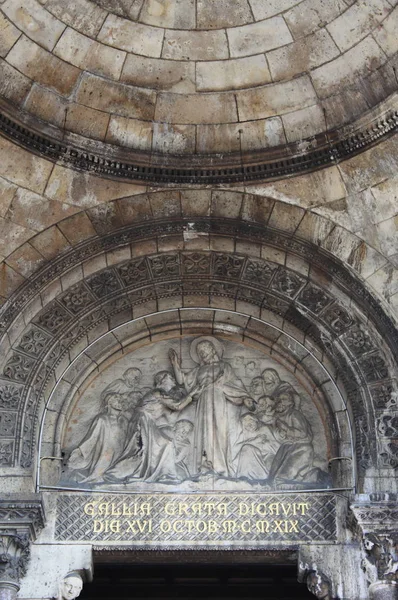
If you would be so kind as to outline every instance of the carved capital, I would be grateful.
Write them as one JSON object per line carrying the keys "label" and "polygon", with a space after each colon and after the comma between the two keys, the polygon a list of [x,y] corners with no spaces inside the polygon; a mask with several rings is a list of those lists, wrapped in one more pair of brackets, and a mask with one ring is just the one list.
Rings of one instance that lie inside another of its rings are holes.
{"label": "carved capital", "polygon": [[23,534],[0,532],[0,587],[4,584],[18,585],[20,580],[26,573],[27,568],[30,556],[30,547],[28,534]]}
{"label": "carved capital", "polygon": [[398,505],[396,494],[372,494],[368,497],[351,505],[351,509],[356,528],[362,537],[364,553],[362,567],[369,585],[373,586],[379,582],[383,581],[392,583],[398,581]]}
{"label": "carved capital", "polygon": [[26,572],[30,556],[30,541],[35,540],[44,525],[44,514],[40,498],[36,496],[25,497],[9,496],[8,498],[0,500],[0,600],[4,598],[14,598],[19,588],[19,582]]}

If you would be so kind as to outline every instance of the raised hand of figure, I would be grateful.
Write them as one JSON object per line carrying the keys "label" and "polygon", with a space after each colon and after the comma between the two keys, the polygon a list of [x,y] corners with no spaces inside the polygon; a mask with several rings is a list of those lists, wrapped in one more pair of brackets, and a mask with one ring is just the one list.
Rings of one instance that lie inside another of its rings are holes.
{"label": "raised hand of figure", "polygon": [[169,358],[173,366],[180,366],[178,356],[175,350],[171,348],[169,351]]}

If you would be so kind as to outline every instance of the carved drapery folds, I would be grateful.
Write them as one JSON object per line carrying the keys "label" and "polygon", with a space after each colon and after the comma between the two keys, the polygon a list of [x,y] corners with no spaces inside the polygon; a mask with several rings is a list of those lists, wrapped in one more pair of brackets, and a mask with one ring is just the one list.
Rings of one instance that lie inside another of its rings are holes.
{"label": "carved drapery folds", "polygon": [[30,557],[30,542],[35,540],[38,534],[44,525],[44,514],[40,500],[35,498],[27,499],[0,500],[0,600],[13,600],[16,596],[20,586],[20,582],[26,573]]}

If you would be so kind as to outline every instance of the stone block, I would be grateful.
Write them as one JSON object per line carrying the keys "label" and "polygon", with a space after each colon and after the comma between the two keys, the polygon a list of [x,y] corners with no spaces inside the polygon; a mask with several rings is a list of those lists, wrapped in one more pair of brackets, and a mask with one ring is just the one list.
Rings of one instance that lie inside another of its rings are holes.
{"label": "stone block", "polygon": [[347,9],[347,4],[342,0],[329,0],[326,2],[323,0],[304,0],[285,13],[284,17],[295,39],[300,38],[309,34],[324,26],[338,16]]}
{"label": "stone block", "polygon": [[138,23],[132,22],[114,15],[108,15],[98,35],[98,40],[108,45],[140,55],[152,57],[160,57],[162,50],[164,31],[162,28],[153,27]]}
{"label": "stone block", "polygon": [[16,43],[8,54],[7,61],[28,77],[37,83],[50,88],[65,96],[69,96],[73,90],[75,86],[80,73],[79,69],[61,60],[24,36],[22,36]]}
{"label": "stone block", "polygon": [[240,147],[242,151],[247,152],[282,145],[286,143],[285,134],[281,118],[279,117],[273,117],[266,119],[259,119],[255,121],[240,123],[237,128],[240,138]]}
{"label": "stone block", "polygon": [[368,74],[370,70],[375,70],[381,66],[385,61],[385,56],[381,49],[372,37],[368,36],[356,46],[330,62],[314,70],[312,74],[312,79],[315,88],[319,96],[323,98],[339,92],[342,87],[350,85],[355,78]]}
{"label": "stone block", "polygon": [[332,222],[320,216],[312,214],[307,212],[296,231],[296,235],[301,238],[311,242],[317,245],[321,244],[326,238],[335,226]]}
{"label": "stone block", "polygon": [[65,28],[65,24],[60,21],[43,8],[36,0],[24,0],[23,4],[15,0],[6,0],[2,6],[2,10],[16,26],[30,38],[48,50],[52,50]]}
{"label": "stone block", "polygon": [[26,77],[16,69],[0,58],[0,92],[1,96],[10,101],[17,104],[22,104],[29,92],[32,85],[32,81]]}
{"label": "stone block", "polygon": [[266,60],[264,55],[260,54],[259,55],[225,61],[198,62],[196,66],[197,78],[197,90],[202,92],[205,91],[220,91],[254,87],[259,85],[263,85],[270,82],[271,78]]}
{"label": "stone block", "polygon": [[153,125],[150,121],[146,121],[111,115],[106,136],[106,141],[110,143],[119,145],[123,147],[132,148],[138,150],[150,151],[152,146],[152,139]]}
{"label": "stone block", "polygon": [[153,218],[177,217],[181,216],[180,192],[175,190],[156,192],[149,194],[148,198],[152,209]]}
{"label": "stone block", "polygon": [[71,245],[74,245],[84,240],[96,235],[96,232],[91,221],[85,212],[81,212],[58,223],[58,227]]}
{"label": "stone block", "polygon": [[97,35],[106,17],[107,12],[90,0],[75,0],[65,3],[65,0],[46,0],[45,5],[47,10],[71,27],[89,36],[94,37]]}
{"label": "stone block", "polygon": [[237,120],[237,113],[235,99],[233,94],[184,95],[176,94],[160,93],[157,101],[155,115],[155,120],[170,123],[190,124],[201,123],[222,123],[233,122]]}
{"label": "stone block", "polygon": [[21,32],[7,19],[3,13],[0,13],[0,56],[5,57],[9,51],[21,35]]}
{"label": "stone block", "polygon": [[221,191],[216,190],[212,192],[211,211],[211,216],[215,217],[238,218],[240,214],[241,207],[243,199],[243,193],[238,192],[219,190]]}
{"label": "stone block", "polygon": [[25,243],[7,257],[7,264],[13,268],[18,273],[27,278],[33,274],[45,261],[44,257],[31,245],[29,243]]}
{"label": "stone block", "polygon": [[66,120],[65,125],[66,129],[74,133],[94,139],[103,140],[106,134],[108,125],[111,116],[107,113],[90,108],[77,104],[72,104],[68,106],[66,114]]}
{"label": "stone block", "polygon": [[301,38],[293,43],[274,50],[267,53],[267,59],[270,66],[272,77],[274,81],[286,79],[290,79],[301,73],[309,71],[331,60],[340,54],[339,50],[329,34],[324,28],[307,37]]}
{"label": "stone block", "polygon": [[8,265],[3,262],[0,265],[0,296],[6,298],[12,294],[25,280],[25,279],[22,275],[18,273]]}
{"label": "stone block", "polygon": [[66,250],[70,249],[70,245],[68,241],[57,226],[52,226],[37,235],[30,240],[30,244],[42,255],[47,259],[51,259],[56,257]]}
{"label": "stone block", "polygon": [[210,216],[211,190],[200,189],[194,190],[196,189],[188,190],[181,190],[181,199],[182,215],[185,217]]}
{"label": "stone block", "polygon": [[135,197],[128,197],[115,201],[118,207],[118,211],[121,215],[123,222],[127,225],[149,220],[153,218],[151,206],[147,195],[142,195]]}
{"label": "stone block", "polygon": [[240,151],[240,138],[239,129],[243,130],[246,125],[245,123],[234,123],[230,124],[223,124],[203,125],[199,124],[197,127],[197,140],[196,144],[197,152],[202,153],[235,152]]}
{"label": "stone block", "polygon": [[181,125],[166,123],[153,123],[153,132],[152,147],[153,151],[165,154],[192,154],[195,152],[196,142],[196,129],[194,125]]}
{"label": "stone block", "polygon": [[8,219],[0,218],[0,256],[7,256],[16,250],[17,248],[34,235],[34,232],[26,226],[15,224]]}
{"label": "stone block", "polygon": [[79,33],[73,29],[67,28],[59,40],[54,50],[54,54],[63,60],[70,63],[83,70],[117,80],[119,79],[126,56],[125,52],[100,43],[96,42],[88,37]]}
{"label": "stone block", "polygon": [[68,104],[67,100],[63,97],[41,86],[34,84],[31,89],[29,94],[25,102],[25,108],[31,114],[46,122],[62,128],[65,122],[65,117]]}
{"label": "stone block", "polygon": [[224,30],[210,31],[188,31],[166,30],[162,53],[162,57],[168,59],[177,60],[204,61],[208,60],[225,59],[229,57],[227,39]]}
{"label": "stone block", "polygon": [[192,62],[185,62],[143,57],[132,54],[128,54],[123,69],[120,81],[126,83],[158,90],[169,91],[177,93],[191,93],[195,91],[195,64]]}
{"label": "stone block", "polygon": [[37,194],[23,189],[19,189],[16,194],[11,204],[6,216],[9,220],[22,226],[27,227],[34,231],[40,231],[75,213],[78,209],[67,204],[53,200],[49,200]]}
{"label": "stone block", "polygon": [[355,45],[374,29],[387,17],[391,10],[391,4],[386,0],[366,0],[366,2],[357,2],[352,5],[341,15],[328,24],[327,28],[336,43],[342,52],[344,52]]}
{"label": "stone block", "polygon": [[395,176],[398,171],[398,140],[393,137],[364,152],[341,163],[339,168],[346,187],[349,194],[358,192],[368,187],[377,185],[392,176]]}
{"label": "stone block", "polygon": [[259,186],[260,185],[246,186],[248,191],[254,193],[267,196],[274,199],[283,201],[290,204],[296,204],[306,208],[324,204],[326,202],[343,198],[346,196],[346,189],[338,167],[332,166],[309,174],[282,180]]}
{"label": "stone block", "polygon": [[252,14],[248,0],[234,0],[233,10],[230,9],[230,5],[224,0],[197,0],[196,7],[197,14],[196,17],[198,29],[216,29],[240,26],[253,21]]}
{"label": "stone block", "polygon": [[29,152],[24,150],[5,139],[0,137],[0,176],[2,175],[16,184],[39,193],[43,192],[53,167],[52,163],[34,155]]}
{"label": "stone block", "polygon": [[153,119],[156,95],[152,91],[142,88],[134,87],[108,81],[93,75],[85,74],[81,80],[77,92],[76,98],[77,102],[104,112],[114,113],[125,117],[140,118],[148,120]]}
{"label": "stone block", "polygon": [[302,220],[305,213],[303,209],[293,205],[289,205],[281,202],[275,202],[268,224],[269,226],[277,228],[290,233],[294,233]]}
{"label": "stone block", "polygon": [[89,207],[118,198],[132,195],[139,194],[145,191],[145,187],[129,183],[102,179],[102,178],[90,175],[86,172],[82,173],[56,165],[53,170],[46,189],[46,196],[70,204],[82,207]]}
{"label": "stone block", "polygon": [[255,18],[257,20],[269,19],[268,18],[276,15],[285,11],[300,3],[300,0],[268,0],[266,3],[262,0],[250,0],[250,4]]}
{"label": "stone block", "polygon": [[231,57],[249,56],[267,51],[291,43],[293,39],[289,30],[285,22],[282,17],[275,17],[256,23],[229,29],[227,32]]}
{"label": "stone block", "polygon": [[237,92],[236,96],[238,105],[239,117],[243,121],[269,117],[290,112],[314,105],[318,100],[311,82],[308,76],[303,76],[291,81],[268,85],[264,87],[246,91]]}
{"label": "stone block", "polygon": [[373,36],[386,54],[391,57],[395,55],[398,51],[398,38],[397,34],[398,26],[398,7],[396,7],[384,21],[381,28],[378,28],[374,31]]}
{"label": "stone block", "polygon": [[102,235],[123,226],[123,221],[118,209],[117,203],[111,203],[101,204],[93,207],[87,210],[86,213],[90,220],[97,234]]}
{"label": "stone block", "polygon": [[[288,142],[300,142],[325,131],[325,116],[322,109],[318,104],[307,108],[283,115],[282,119],[286,135]],[[304,151],[308,149],[307,146],[303,145],[302,150]]]}
{"label": "stone block", "polygon": [[159,27],[184,30],[190,30],[195,28],[196,22],[196,4],[195,0],[167,0],[163,2],[159,2],[156,0],[146,0],[140,13],[140,20],[145,23]]}
{"label": "stone block", "polygon": [[16,192],[17,187],[4,179],[0,178],[0,217],[4,217],[7,212],[13,198]]}
{"label": "stone block", "polygon": [[267,224],[274,205],[274,200],[270,199],[271,198],[257,196],[253,194],[245,194],[241,214],[242,219],[245,220],[258,223],[265,226]]}

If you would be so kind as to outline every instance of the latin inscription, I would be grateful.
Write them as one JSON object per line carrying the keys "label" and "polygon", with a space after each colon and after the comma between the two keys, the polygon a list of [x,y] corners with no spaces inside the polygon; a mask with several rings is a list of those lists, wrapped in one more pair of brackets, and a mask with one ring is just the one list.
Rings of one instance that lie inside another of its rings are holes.
{"label": "latin inscription", "polygon": [[58,498],[56,540],[93,541],[112,541],[129,542],[135,545],[155,544],[159,546],[171,545],[184,546],[193,542],[212,545],[217,542],[230,542],[234,545],[263,545],[271,541],[299,542],[312,540],[327,541],[335,539],[335,498],[330,494],[268,495],[202,495],[188,495],[118,496],[65,494]]}

